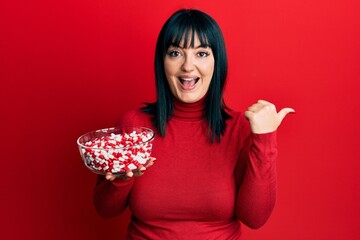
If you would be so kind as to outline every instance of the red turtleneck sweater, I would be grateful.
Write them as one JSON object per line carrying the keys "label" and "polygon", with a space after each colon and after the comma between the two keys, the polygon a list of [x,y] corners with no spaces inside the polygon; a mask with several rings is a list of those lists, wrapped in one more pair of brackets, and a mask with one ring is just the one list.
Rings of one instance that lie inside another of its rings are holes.
{"label": "red turtleneck sweater", "polygon": [[[119,179],[110,182],[99,176],[97,184],[94,190],[94,203],[99,214],[104,217],[110,217],[120,214],[129,206],[133,214],[128,229],[127,239],[169,239],[173,240],[180,239],[194,240],[201,239],[240,239],[241,232],[240,227],[241,222],[252,228],[257,228],[263,225],[270,215],[275,202],[276,190],[276,178],[275,159],[277,154],[276,143],[276,133],[258,134],[251,134],[249,124],[242,113],[227,111],[232,118],[228,120],[226,130],[219,143],[210,143],[207,125],[203,118],[203,101],[191,104],[175,102],[174,113],[167,125],[165,137],[156,136],[153,142],[153,149],[152,156],[157,158],[154,165],[146,170],[145,174],[127,181]],[[148,114],[137,110],[126,113],[120,125],[143,126],[153,128]]]}

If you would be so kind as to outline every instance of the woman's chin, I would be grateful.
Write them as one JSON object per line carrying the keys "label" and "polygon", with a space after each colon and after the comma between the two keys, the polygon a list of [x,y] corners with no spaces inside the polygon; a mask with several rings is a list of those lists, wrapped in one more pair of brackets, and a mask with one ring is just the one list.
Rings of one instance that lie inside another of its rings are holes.
{"label": "woman's chin", "polygon": [[187,103],[193,103],[197,102],[202,99],[203,96],[198,95],[194,96],[193,94],[189,95],[191,94],[185,94],[187,95],[178,96],[177,98],[180,102]]}

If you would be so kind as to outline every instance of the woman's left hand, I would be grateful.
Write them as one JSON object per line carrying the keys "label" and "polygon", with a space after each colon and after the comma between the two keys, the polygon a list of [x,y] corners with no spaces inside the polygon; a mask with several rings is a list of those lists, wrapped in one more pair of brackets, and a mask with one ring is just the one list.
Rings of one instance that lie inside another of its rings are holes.
{"label": "woman's left hand", "polygon": [[262,134],[260,133],[267,133],[275,131],[281,123],[285,116],[289,113],[295,112],[295,110],[291,108],[284,108],[277,112],[275,105],[271,103],[264,100],[258,100],[258,102],[249,107],[245,113],[245,117],[249,120],[252,133]]}
{"label": "woman's left hand", "polygon": [[137,169],[133,170],[127,170],[125,173],[118,176],[115,175],[111,173],[107,173],[105,176],[106,179],[110,181],[112,181],[116,179],[117,178],[119,178],[123,180],[128,180],[133,177],[138,177],[143,175],[145,170],[154,164],[154,161],[157,159],[153,157],[150,157],[145,166],[141,165],[139,165]]}

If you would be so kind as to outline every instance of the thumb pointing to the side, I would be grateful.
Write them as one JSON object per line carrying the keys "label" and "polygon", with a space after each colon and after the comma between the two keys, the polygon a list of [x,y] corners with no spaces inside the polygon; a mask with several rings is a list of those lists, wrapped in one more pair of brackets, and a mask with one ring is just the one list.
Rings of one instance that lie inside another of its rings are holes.
{"label": "thumb pointing to the side", "polygon": [[278,113],[278,117],[280,122],[283,120],[286,115],[290,113],[294,113],[295,111],[294,109],[290,108],[285,108],[281,109]]}

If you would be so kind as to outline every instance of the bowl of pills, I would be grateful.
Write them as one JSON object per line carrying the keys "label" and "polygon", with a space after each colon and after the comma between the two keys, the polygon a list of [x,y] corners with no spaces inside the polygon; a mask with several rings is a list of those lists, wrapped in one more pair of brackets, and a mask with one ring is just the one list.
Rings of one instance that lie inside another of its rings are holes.
{"label": "bowl of pills", "polygon": [[84,134],[77,139],[77,143],[80,154],[86,167],[96,174],[104,175],[107,173],[111,173],[115,175],[119,175],[123,174],[127,171],[136,169],[141,165],[145,165],[150,158],[152,147],[152,141],[155,135],[153,130],[143,127],[114,127],[112,128],[106,128],[89,132]]}

